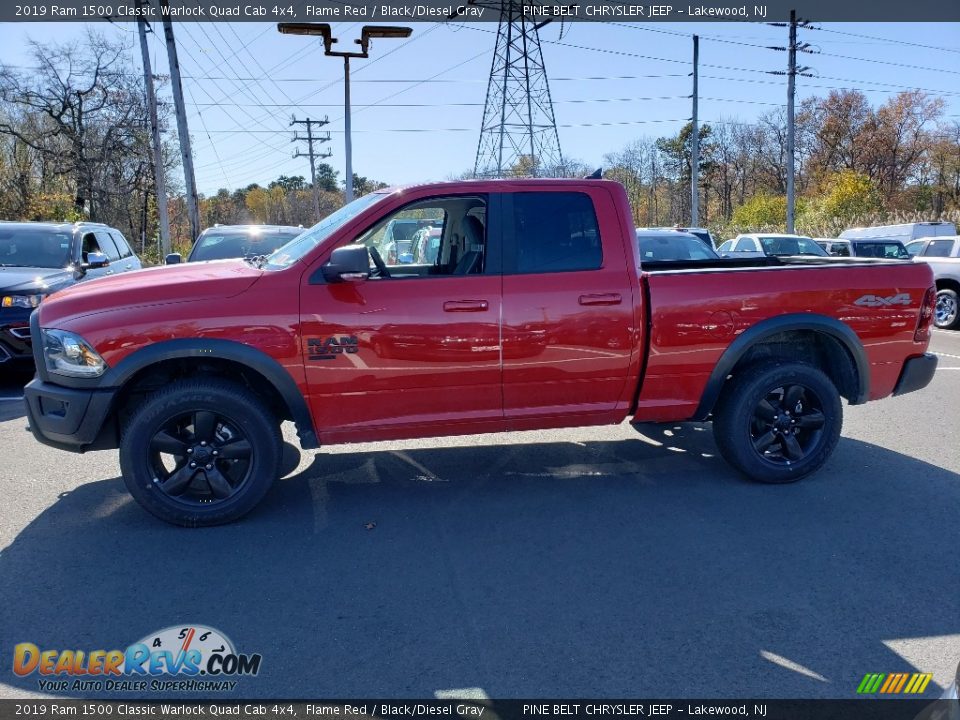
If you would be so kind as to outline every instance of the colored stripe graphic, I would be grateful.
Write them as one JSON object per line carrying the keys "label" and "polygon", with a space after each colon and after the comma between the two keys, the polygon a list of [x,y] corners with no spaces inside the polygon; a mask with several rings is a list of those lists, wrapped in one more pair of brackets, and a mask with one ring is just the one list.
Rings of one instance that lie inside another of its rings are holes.
{"label": "colored stripe graphic", "polygon": [[886,675],[882,673],[868,673],[863,679],[857,690],[857,693],[862,694],[871,694],[877,692]]}
{"label": "colored stripe graphic", "polygon": [[876,693],[887,694],[922,694],[927,688],[932,679],[932,673],[867,673],[857,688],[857,694],[872,694]]}

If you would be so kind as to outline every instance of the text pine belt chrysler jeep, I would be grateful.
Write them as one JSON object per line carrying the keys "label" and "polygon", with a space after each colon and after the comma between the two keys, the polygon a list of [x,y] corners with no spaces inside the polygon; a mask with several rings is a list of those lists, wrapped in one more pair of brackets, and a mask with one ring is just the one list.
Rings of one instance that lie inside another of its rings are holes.
{"label": "text pine belt chrysler jeep", "polygon": [[[854,405],[923,388],[933,377],[937,359],[927,351],[935,295],[930,268],[923,264],[846,258],[759,258],[640,262],[626,193],[614,181],[587,180],[504,180],[443,183],[374,192],[353,201],[266,258],[178,265],[88,282],[55,294],[32,313],[31,326],[38,375],[25,389],[30,428],[39,441],[69,450],[119,448],[123,478],[132,496],[151,513],[171,523],[193,526],[229,522],[252,510],[280,473],[282,420],[293,420],[305,450],[338,443],[606,424],[711,420],[722,457],[753,480],[776,483],[795,481],[823,466],[838,442],[842,420],[841,397]],[[387,265],[380,248],[392,221],[425,218],[441,235],[434,261]]]}

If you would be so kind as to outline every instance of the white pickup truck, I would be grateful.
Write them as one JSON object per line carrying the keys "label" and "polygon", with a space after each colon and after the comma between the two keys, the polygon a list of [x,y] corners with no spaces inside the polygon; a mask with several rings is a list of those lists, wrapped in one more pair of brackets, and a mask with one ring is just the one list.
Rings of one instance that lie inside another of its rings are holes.
{"label": "white pickup truck", "polygon": [[937,294],[934,320],[936,327],[944,329],[960,329],[960,236],[933,237],[925,241],[924,245],[914,258],[914,262],[927,262],[934,272]]}

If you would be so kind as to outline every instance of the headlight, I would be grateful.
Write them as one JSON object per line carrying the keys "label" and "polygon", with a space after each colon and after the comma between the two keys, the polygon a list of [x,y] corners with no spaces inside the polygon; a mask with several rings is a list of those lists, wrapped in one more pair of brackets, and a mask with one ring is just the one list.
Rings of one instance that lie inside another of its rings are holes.
{"label": "headlight", "polygon": [[2,308],[19,308],[32,309],[37,307],[43,298],[43,295],[37,294],[31,295],[7,295],[2,298]]}
{"label": "headlight", "polygon": [[104,373],[107,367],[105,362],[93,348],[81,337],[72,333],[55,329],[41,329],[41,333],[45,363],[47,370],[52,373],[73,377],[98,377]]}

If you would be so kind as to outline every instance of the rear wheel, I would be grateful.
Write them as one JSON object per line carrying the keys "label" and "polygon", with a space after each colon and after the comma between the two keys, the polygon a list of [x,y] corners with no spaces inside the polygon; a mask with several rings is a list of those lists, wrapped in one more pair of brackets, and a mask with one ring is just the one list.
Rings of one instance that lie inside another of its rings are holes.
{"label": "rear wheel", "polygon": [[823,371],[805,363],[782,361],[770,361],[742,369],[728,384],[721,396],[713,421],[714,435],[720,453],[729,463],[752,479],[767,483],[785,483],[797,480],[819,469],[827,460],[837,444],[842,424],[842,409],[839,392]]}
{"label": "rear wheel", "polygon": [[934,323],[937,328],[946,329],[952,329],[960,326],[960,297],[957,292],[951,289],[944,288],[937,292],[934,316]]}
{"label": "rear wheel", "polygon": [[282,442],[278,422],[257,396],[241,386],[227,381],[212,379],[177,383],[150,396],[134,413],[124,428],[120,449],[120,462],[124,481],[131,495],[149,512],[170,523],[187,526],[208,526],[232,521],[249,512],[262,498],[278,475],[282,452]]}

